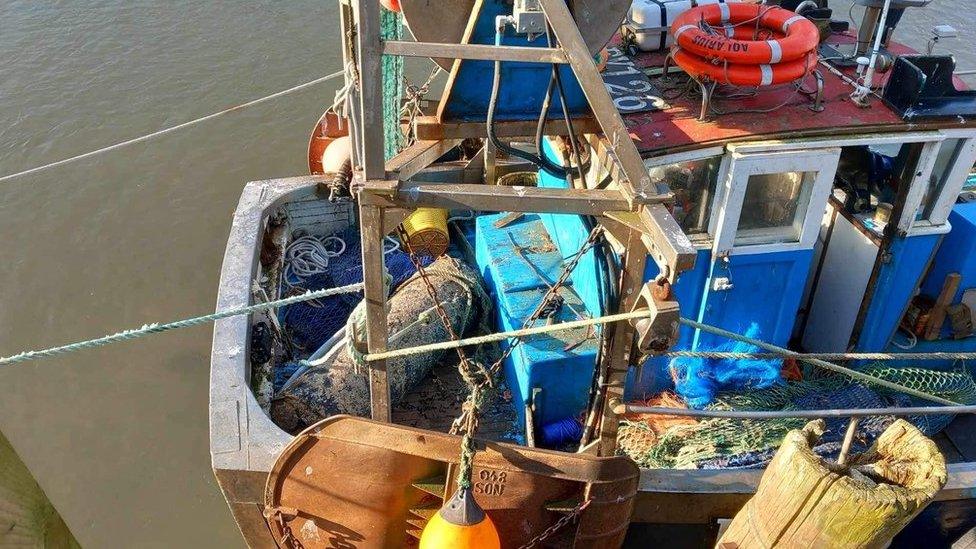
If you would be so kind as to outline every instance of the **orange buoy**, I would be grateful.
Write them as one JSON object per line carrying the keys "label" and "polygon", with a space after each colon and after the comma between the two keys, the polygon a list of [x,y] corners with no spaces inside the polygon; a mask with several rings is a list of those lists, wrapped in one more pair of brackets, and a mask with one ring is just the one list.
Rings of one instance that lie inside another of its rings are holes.
{"label": "orange buoy", "polygon": [[400,0],[380,0],[381,5],[386,9],[390,11],[397,12],[397,13],[401,12]]}
{"label": "orange buoy", "polygon": [[469,489],[461,488],[454,495],[425,525],[419,543],[419,549],[500,549],[501,545],[498,532],[494,524],[475,501]]}
{"label": "orange buoy", "polygon": [[[676,46],[687,52],[706,59],[716,59],[724,62],[749,65],[772,64],[803,59],[818,47],[820,36],[819,31],[813,22],[787,9],[758,4],[738,3],[721,3],[698,6],[683,13],[672,23],[671,30]],[[746,33],[757,27],[783,36],[760,40],[751,39]],[[700,26],[702,22],[717,29],[715,33],[709,33]]]}
{"label": "orange buoy", "polygon": [[693,77],[700,80],[706,76],[713,81],[723,84],[746,86],[766,86],[791,82],[802,78],[811,72],[817,65],[819,57],[816,52],[809,53],[806,57],[793,61],[770,64],[746,64],[724,63],[715,64],[701,57],[689,53],[679,48],[675,48],[672,52],[672,57],[677,65]]}
{"label": "orange buoy", "polygon": [[310,174],[317,175],[324,173],[321,162],[325,150],[332,142],[341,137],[348,135],[349,131],[349,123],[330,109],[321,116],[311,133],[308,146],[308,165]]}

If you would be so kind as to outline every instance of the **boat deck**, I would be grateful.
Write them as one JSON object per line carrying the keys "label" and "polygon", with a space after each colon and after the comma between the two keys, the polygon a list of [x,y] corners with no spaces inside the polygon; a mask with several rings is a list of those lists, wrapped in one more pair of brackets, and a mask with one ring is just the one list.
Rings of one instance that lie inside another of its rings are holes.
{"label": "boat deck", "polygon": [[[457,369],[456,360],[447,357],[434,367],[429,376],[415,389],[406,395],[403,400],[395,405],[392,411],[392,419],[395,424],[447,433],[449,432],[453,422],[461,413],[463,404],[469,392]],[[487,405],[479,415],[478,438],[501,442],[516,442],[520,436],[515,430],[516,416],[511,397],[506,388],[502,385],[497,396],[486,400]]]}
{"label": "boat deck", "polygon": [[[639,53],[634,59],[637,65],[651,74],[651,82],[662,92],[667,106],[656,111],[624,115],[624,119],[643,156],[647,157],[739,141],[764,136],[773,139],[820,136],[837,133],[841,128],[846,133],[861,133],[903,131],[922,129],[924,125],[907,123],[877,97],[871,97],[871,106],[863,109],[848,98],[854,87],[822,62],[819,69],[824,79],[824,110],[818,113],[811,110],[812,100],[796,91],[792,84],[770,87],[751,97],[721,98],[720,87],[712,104],[726,114],[710,114],[707,121],[700,121],[701,95],[698,86],[683,73],[671,71],[667,76],[661,75],[666,59],[666,52]],[[833,35],[826,43],[845,48],[855,39],[845,35]],[[890,50],[898,54],[915,53],[910,48],[892,43]],[[816,88],[813,76],[804,81],[807,90]],[[767,113],[745,112],[767,109],[785,103],[786,105]],[[855,77],[852,68],[839,69],[846,77]],[[883,85],[888,74],[881,74],[876,82]],[[962,90],[966,85],[957,79],[956,86]],[[740,92],[750,91],[744,88]]]}

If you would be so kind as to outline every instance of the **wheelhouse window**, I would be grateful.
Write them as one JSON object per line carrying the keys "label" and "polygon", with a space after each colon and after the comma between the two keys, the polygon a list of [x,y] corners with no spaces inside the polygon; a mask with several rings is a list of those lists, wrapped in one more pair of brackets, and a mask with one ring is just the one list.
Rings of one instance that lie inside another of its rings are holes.
{"label": "wheelhouse window", "polygon": [[924,195],[916,215],[916,220],[931,220],[942,193],[947,187],[957,164],[962,158],[967,139],[957,138],[953,139],[946,139],[942,144],[936,157],[935,163]]}
{"label": "wheelhouse window", "polygon": [[749,177],[736,233],[735,245],[743,245],[789,242],[799,242],[813,187],[817,177],[817,171],[756,174]]}
{"label": "wheelhouse window", "polygon": [[673,216],[688,236],[707,233],[708,223],[717,184],[722,157],[716,156],[701,159],[679,162],[650,168],[649,173],[652,181],[661,181],[668,184],[675,196]]}

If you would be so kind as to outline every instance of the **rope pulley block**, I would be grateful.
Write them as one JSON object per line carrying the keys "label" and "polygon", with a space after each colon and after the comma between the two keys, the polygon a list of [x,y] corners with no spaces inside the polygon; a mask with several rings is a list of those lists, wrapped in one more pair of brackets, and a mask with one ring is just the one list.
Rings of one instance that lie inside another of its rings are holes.
{"label": "rope pulley block", "polygon": [[680,311],[678,303],[673,294],[670,282],[663,278],[659,278],[644,285],[633,307],[633,312],[647,310],[647,317],[641,318],[631,321],[637,333],[637,346],[641,353],[660,353],[666,351],[674,345],[678,339],[679,329]]}
{"label": "rope pulley block", "polygon": [[676,40],[671,54],[676,64],[697,79],[708,78],[718,83],[749,86],[766,86],[794,81],[804,77],[816,67],[818,60],[819,31],[814,23],[802,16],[783,8],[757,4],[728,3],[699,6],[683,13],[672,23],[671,32]]}

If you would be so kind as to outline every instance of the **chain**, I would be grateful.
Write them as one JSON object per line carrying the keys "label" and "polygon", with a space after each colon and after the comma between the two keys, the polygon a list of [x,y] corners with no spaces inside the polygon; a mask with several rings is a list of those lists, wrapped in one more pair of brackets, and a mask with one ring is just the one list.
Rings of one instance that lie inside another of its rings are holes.
{"label": "chain", "polygon": [[278,524],[282,532],[281,545],[285,547],[290,547],[296,549],[304,549],[304,546],[298,538],[294,534],[284,517],[284,515],[280,509],[275,509],[273,515],[274,519]]}
{"label": "chain", "polygon": [[587,508],[593,499],[587,499],[575,507],[570,513],[563,517],[536,536],[518,548],[521,549],[526,549],[534,547],[554,534],[573,520],[577,519],[582,512]]}
{"label": "chain", "polygon": [[[451,340],[456,341],[460,339],[440,301],[437,297],[436,290],[430,280],[427,271],[417,256],[411,245],[405,230],[400,226],[398,231],[402,241],[407,250],[409,259],[417,271],[418,276],[422,281],[427,292],[434,304],[434,308]],[[484,377],[483,383],[492,384],[491,378],[485,368],[480,364],[473,366],[463,348],[458,347],[456,351],[461,364],[463,377],[469,377],[472,371],[478,370]]]}
{"label": "chain", "polygon": [[[582,258],[597,242],[603,231],[603,226],[597,225],[590,233],[587,239],[568,264],[564,265],[559,277],[542,298],[534,311],[523,324],[523,329],[530,327],[534,322],[541,318],[553,296],[558,294],[559,290],[575,269]],[[492,365],[491,370],[492,374],[498,371],[502,364],[523,341],[523,337],[516,337],[506,350],[502,354],[500,358]]]}
{"label": "chain", "polygon": [[422,114],[421,104],[427,95],[434,80],[441,70],[440,66],[435,63],[433,68],[424,84],[419,86],[415,85],[410,85],[405,75],[404,78],[404,93],[406,97],[400,112],[400,120],[406,119],[406,123],[404,129],[404,134],[400,137],[404,140],[404,147],[412,145],[416,142],[416,127],[415,123],[418,116]]}
{"label": "chain", "polygon": [[[470,393],[460,416],[453,422],[450,432],[456,434],[463,429],[457,485],[470,488],[475,449],[473,439],[478,427],[478,413],[481,406],[485,387],[491,387],[495,376],[505,360],[522,341],[524,337],[516,337],[511,344],[487,370],[478,360],[473,363],[461,347],[455,348],[460,360],[459,371],[469,387]],[[533,312],[523,323],[523,328],[529,327],[550,309],[554,300],[563,298],[557,293],[578,265],[582,258],[598,241],[604,230],[598,225],[590,233],[587,239],[575,254],[570,262],[564,265],[559,277],[542,298]],[[434,304],[434,308],[452,341],[457,341],[459,337],[436,295],[436,290],[430,281],[426,269],[417,256],[404,229],[400,226],[398,232],[410,259]],[[522,547],[532,547],[544,540],[573,520],[589,505],[591,500],[587,500]]]}
{"label": "chain", "polygon": [[[460,465],[458,475],[458,484],[463,487],[470,486],[470,478],[475,450],[473,440],[474,435],[478,427],[478,413],[481,406],[485,388],[494,386],[494,378],[503,363],[524,339],[516,336],[511,344],[488,369],[478,361],[471,361],[462,347],[457,347],[456,351],[460,361],[459,372],[469,388],[470,393],[459,417],[453,422],[450,433],[455,434],[463,430]],[[559,277],[542,298],[533,312],[523,324],[523,328],[527,328],[544,315],[551,306],[554,299],[561,299],[558,292],[578,265],[583,256],[594,246],[602,234],[603,228],[599,225],[592,230],[587,239],[570,262],[564,265]],[[436,290],[430,281],[426,270],[413,249],[406,231],[400,226],[398,232],[410,259],[434,304],[434,308],[452,341],[458,341],[459,337],[436,295]]]}

